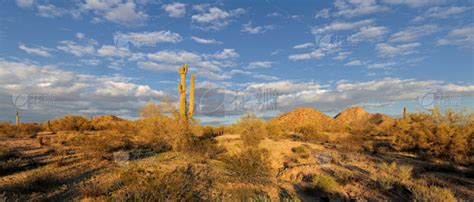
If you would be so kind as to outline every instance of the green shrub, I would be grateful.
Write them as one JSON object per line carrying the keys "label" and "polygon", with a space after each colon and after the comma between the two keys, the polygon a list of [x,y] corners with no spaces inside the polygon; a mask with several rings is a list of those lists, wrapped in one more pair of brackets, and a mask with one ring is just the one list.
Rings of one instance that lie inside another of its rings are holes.
{"label": "green shrub", "polygon": [[414,201],[425,202],[455,202],[457,201],[454,195],[450,190],[442,188],[435,186],[430,186],[418,185],[411,189],[411,190],[413,194],[413,199]]}
{"label": "green shrub", "polygon": [[412,171],[413,167],[408,165],[398,165],[394,162],[390,163],[392,164],[382,163],[382,164],[378,166],[377,172],[372,174],[371,178],[379,184],[382,188],[387,189],[387,190],[392,188],[394,184],[401,184],[408,183],[411,179]]}
{"label": "green shrub", "polygon": [[239,120],[237,124],[244,146],[254,147],[259,145],[260,141],[264,139],[266,132],[264,126],[264,121],[253,114],[246,114]]}
{"label": "green shrub", "polygon": [[316,174],[312,176],[312,183],[313,189],[318,190],[329,193],[332,192],[336,191],[335,190],[339,185],[336,180],[332,177],[331,176],[321,175]]}
{"label": "green shrub", "polygon": [[238,154],[226,156],[222,159],[228,172],[233,176],[242,181],[252,183],[264,183],[268,182],[271,172],[271,168],[269,159],[269,154],[267,150],[261,149],[247,149]]}

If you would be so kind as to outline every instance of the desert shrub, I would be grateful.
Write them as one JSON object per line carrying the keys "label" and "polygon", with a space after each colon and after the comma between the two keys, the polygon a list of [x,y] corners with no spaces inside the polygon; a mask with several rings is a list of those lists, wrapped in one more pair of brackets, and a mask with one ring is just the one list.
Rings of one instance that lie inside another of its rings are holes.
{"label": "desert shrub", "polygon": [[216,137],[224,134],[225,131],[224,127],[219,127],[205,126],[200,130],[202,130],[201,134],[203,134],[200,136],[211,137]]}
{"label": "desert shrub", "polygon": [[42,131],[42,127],[40,124],[34,123],[21,123],[19,127],[17,127],[17,134],[21,136],[35,136],[38,132]]}
{"label": "desert shrub", "polygon": [[244,182],[255,183],[264,183],[268,182],[271,171],[271,168],[269,158],[269,151],[262,149],[248,149],[237,154],[228,156],[224,156],[222,160],[225,164],[225,167],[230,174],[240,180]]}
{"label": "desert shrub", "polygon": [[101,158],[110,159],[113,152],[121,150],[131,150],[134,146],[130,136],[113,132],[101,132],[97,134],[77,136],[71,140],[71,144],[80,147],[78,148],[88,156],[94,158]]}
{"label": "desert shrub", "polygon": [[90,120],[90,124],[91,124],[93,129],[96,130],[113,130],[123,132],[133,132],[134,128],[132,124],[128,121],[112,115],[105,115],[103,116],[98,116],[94,117]]}
{"label": "desert shrub", "polygon": [[0,137],[14,137],[17,131],[15,126],[8,122],[0,122]]}
{"label": "desert shrub", "polygon": [[408,119],[403,119],[397,120],[395,124],[388,132],[395,137],[393,143],[401,150],[415,151],[422,156],[446,159],[456,163],[467,164],[471,163],[472,155],[472,135],[474,132],[474,126],[472,123],[472,115],[465,115],[448,110],[443,115],[438,109],[434,109],[431,114],[420,113],[410,114]]}
{"label": "desert shrub", "polygon": [[339,185],[336,180],[332,177],[331,176],[315,174],[315,175],[312,176],[312,188],[316,190],[319,190],[325,192],[334,192],[335,190]]}
{"label": "desert shrub", "polygon": [[411,178],[413,167],[408,165],[398,165],[394,162],[390,163],[392,164],[383,163],[379,165],[376,172],[372,174],[371,178],[379,184],[382,188],[386,189],[390,189],[396,184],[403,184],[408,182],[412,179]]}
{"label": "desert shrub", "polygon": [[339,183],[346,184],[352,181],[356,178],[352,172],[345,169],[338,169],[333,172],[334,176]]}
{"label": "desert shrub", "polygon": [[281,125],[277,122],[273,121],[267,121],[264,126],[267,134],[269,138],[275,139],[279,139],[284,137],[284,130]]}
{"label": "desert shrub", "polygon": [[37,169],[28,174],[28,177],[23,180],[9,186],[5,188],[11,191],[11,193],[26,194],[37,192],[44,192],[62,185],[64,181],[63,181],[61,176],[53,170],[43,169]]}
{"label": "desert shrub", "polygon": [[299,157],[304,158],[308,158],[310,156],[311,152],[310,153],[309,149],[307,145],[301,145],[297,147],[293,147],[291,150],[291,151],[299,156]]}
{"label": "desert shrub", "polygon": [[265,135],[264,121],[258,117],[254,114],[247,114],[243,116],[242,116],[238,122],[237,124],[244,146],[248,146],[253,147],[258,146],[259,142],[264,139]]}
{"label": "desert shrub", "polygon": [[300,133],[301,134],[301,138],[303,141],[314,142],[325,142],[329,140],[329,136],[321,130],[320,131],[319,126],[312,124],[307,124],[296,128],[296,132]]}
{"label": "desert shrub", "polygon": [[218,145],[216,140],[212,137],[204,136],[200,136],[198,137],[193,137],[192,141],[192,145],[190,149],[190,151],[198,154],[203,155],[208,158],[214,159],[215,158],[220,154],[224,153],[227,150],[223,147]]}
{"label": "desert shrub", "polygon": [[413,200],[415,201],[424,202],[455,202],[457,201],[454,195],[450,190],[442,188],[435,186],[431,186],[417,185],[412,188],[411,188]]}
{"label": "desert shrub", "polygon": [[188,165],[183,167],[178,167],[170,172],[164,172],[158,169],[153,169],[142,167],[131,167],[123,172],[121,175],[121,181],[123,182],[124,192],[112,200],[127,201],[199,201],[209,199],[209,192],[208,188],[212,182],[212,179],[207,168],[193,165]]}
{"label": "desert shrub", "polygon": [[93,127],[88,119],[82,116],[76,115],[68,115],[58,119],[50,121],[50,125],[52,130],[55,131],[78,131],[91,130],[94,128]]}
{"label": "desert shrub", "polygon": [[42,127],[40,124],[34,123],[20,123],[20,126],[16,126],[11,124],[8,122],[0,122],[0,136],[8,137],[10,138],[24,136],[28,136],[32,137],[36,135],[38,132],[42,131]]}

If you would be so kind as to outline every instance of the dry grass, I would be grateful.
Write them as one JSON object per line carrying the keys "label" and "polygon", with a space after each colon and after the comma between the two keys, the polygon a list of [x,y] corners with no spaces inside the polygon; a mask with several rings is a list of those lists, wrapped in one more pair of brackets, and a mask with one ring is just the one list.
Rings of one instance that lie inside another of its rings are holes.
{"label": "dry grass", "polygon": [[377,172],[373,173],[371,177],[373,180],[377,182],[380,187],[387,190],[391,189],[394,185],[401,185],[406,184],[410,182],[413,168],[412,166],[404,165],[398,165],[394,162],[390,163],[392,164],[383,163],[378,166]]}
{"label": "dry grass", "polygon": [[417,185],[412,189],[413,195],[413,199],[414,201],[425,202],[454,202],[458,201],[450,190],[441,188],[436,186],[431,186]]}
{"label": "dry grass", "polygon": [[[321,127],[321,123],[312,123],[310,118],[304,123],[298,123],[293,129],[285,128],[277,121],[266,122],[253,115],[246,115],[236,124],[230,127],[199,126],[191,119],[186,126],[174,117],[164,116],[163,105],[149,105],[142,115],[143,119],[128,121],[106,116],[89,119],[77,116],[68,116],[42,125],[47,130],[56,130],[57,134],[39,133],[37,139],[28,138],[42,128],[35,124],[25,125],[18,128],[10,124],[0,123],[0,132],[8,143],[0,148],[1,169],[11,171],[0,177],[0,193],[5,192],[4,198],[12,199],[20,195],[25,196],[20,200],[49,200],[62,199],[66,200],[119,201],[221,201],[234,200],[257,201],[275,201],[362,200],[375,201],[404,200],[427,201],[455,201],[455,196],[466,200],[474,197],[474,192],[469,189],[470,181],[465,175],[467,167],[451,164],[454,169],[426,169],[435,164],[417,157],[425,152],[428,157],[469,165],[472,147],[472,122],[453,113],[440,116],[412,114],[409,120],[396,120],[394,125],[381,126],[374,123],[361,128],[354,127],[342,132],[327,132],[338,128]],[[381,142],[412,153],[389,150],[373,153],[376,149],[361,150],[364,146],[373,142]],[[114,161],[115,154],[125,154],[124,164]],[[42,162],[34,167],[25,167],[27,159]],[[88,172],[87,166],[95,167],[104,166],[99,172]],[[312,113],[316,118],[322,115],[302,109],[297,115]],[[16,135],[21,127],[25,135]],[[434,177],[427,179],[422,178],[427,173]],[[77,166],[86,163],[86,167]],[[304,192],[309,187],[311,192]],[[5,134],[13,134],[10,138]]]}
{"label": "dry grass", "polygon": [[411,114],[407,120],[398,120],[390,130],[390,134],[395,137],[394,144],[402,150],[408,150],[415,151],[423,157],[444,159],[466,165],[474,163],[473,152],[474,144],[473,146],[474,122],[473,115],[465,115],[461,113],[457,113],[448,110],[443,114],[436,109],[434,109],[431,114],[417,113],[419,114]]}
{"label": "dry grass", "polygon": [[330,193],[335,191],[339,185],[336,180],[332,177],[331,176],[315,174],[315,175],[312,176],[312,183],[313,189],[320,191],[327,192],[325,193]]}
{"label": "dry grass", "polygon": [[259,142],[264,139],[266,135],[266,132],[264,126],[264,121],[253,114],[247,114],[243,116],[242,116],[238,122],[237,125],[242,140],[245,146],[253,147],[258,146]]}
{"label": "dry grass", "polygon": [[271,173],[271,168],[269,160],[268,161],[269,154],[267,150],[259,149],[247,149],[238,154],[231,155],[223,157],[222,160],[225,164],[225,168],[226,168],[230,175],[243,182],[254,183],[265,183],[269,182],[269,178]]}

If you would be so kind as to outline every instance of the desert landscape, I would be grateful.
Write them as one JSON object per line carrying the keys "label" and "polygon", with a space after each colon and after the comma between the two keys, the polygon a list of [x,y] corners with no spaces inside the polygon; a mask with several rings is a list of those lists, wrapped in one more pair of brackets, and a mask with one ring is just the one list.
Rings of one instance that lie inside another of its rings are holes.
{"label": "desert landscape", "polygon": [[178,112],[165,103],[157,104],[150,102],[140,110],[143,118],[135,121],[126,120],[110,115],[89,118],[72,115],[40,124],[32,123],[21,123],[18,127],[8,123],[1,124],[0,183],[1,199],[8,201],[46,201],[69,200],[94,201],[224,201],[233,200],[256,201],[412,201],[470,201],[474,195],[473,166],[473,115],[450,112],[442,114],[435,110],[430,114],[408,113],[402,118],[394,118],[381,114],[370,114],[360,107],[348,108],[333,118],[311,108],[299,108],[270,120],[265,121],[252,114],[244,115],[236,124],[217,127],[199,125],[190,119],[188,127],[174,116]]}
{"label": "desert landscape", "polygon": [[0,0],[0,202],[113,201],[208,201],[279,202],[302,201],[353,201],[474,202],[474,0],[260,0]]}

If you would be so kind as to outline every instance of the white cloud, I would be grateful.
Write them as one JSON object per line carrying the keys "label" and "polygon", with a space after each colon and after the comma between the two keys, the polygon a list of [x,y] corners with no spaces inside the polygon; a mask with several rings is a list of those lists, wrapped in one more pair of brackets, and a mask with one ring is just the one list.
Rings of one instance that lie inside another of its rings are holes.
{"label": "white cloud", "polygon": [[369,64],[367,67],[370,69],[389,69],[395,65],[397,64],[393,62],[387,62],[385,63],[377,63]]}
{"label": "white cloud", "polygon": [[293,46],[293,49],[301,49],[310,48],[316,46],[312,43],[302,43],[304,44],[300,44]]}
{"label": "white cloud", "polygon": [[373,20],[371,19],[365,19],[367,20],[363,20],[354,22],[343,22],[339,21],[333,22],[331,24],[321,27],[313,27],[312,29],[312,33],[315,34],[321,34],[328,33],[336,31],[341,31],[357,29],[358,28],[369,25],[373,23]]}
{"label": "white cloud", "polygon": [[[127,101],[137,101],[138,98],[148,99],[162,97],[164,93],[150,88],[149,86],[132,83],[127,78],[114,76],[98,76],[70,71],[61,70],[52,65],[41,66],[35,63],[8,61],[0,59],[0,78],[3,84],[0,88],[0,92],[11,94],[53,95],[56,97],[55,110],[61,111],[66,110],[66,113],[76,113],[80,110],[84,110],[94,106],[101,106],[108,109],[118,109],[123,108],[128,105]],[[132,108],[137,106],[128,106]]]}
{"label": "white cloud", "polygon": [[269,81],[276,80],[280,79],[278,77],[274,76],[259,74],[252,74],[252,77],[256,79],[268,80]]}
{"label": "white cloud", "polygon": [[410,42],[415,40],[421,37],[429,35],[438,31],[439,29],[437,25],[430,24],[426,24],[428,25],[406,27],[407,28],[399,32],[395,33],[390,36],[390,41],[393,42]]}
{"label": "white cloud", "polygon": [[169,17],[176,18],[180,18],[184,16],[186,12],[186,4],[175,2],[174,3],[166,4],[161,7],[167,12]]}
{"label": "white cloud", "polygon": [[232,66],[235,58],[239,56],[237,52],[233,49],[224,49],[220,51],[213,54],[201,54],[185,51],[175,51],[167,50],[159,51],[155,53],[147,54],[146,57],[148,60],[141,59],[137,62],[137,66],[143,69],[153,70],[158,71],[174,71],[183,64],[188,64],[191,70],[210,79],[225,79],[230,78],[231,75],[227,75],[223,73],[222,68]]}
{"label": "white cloud", "polygon": [[271,25],[257,26],[253,27],[251,22],[249,22],[247,23],[242,25],[241,32],[243,32],[253,34],[261,34],[266,32],[275,28],[275,26]]}
{"label": "white cloud", "polygon": [[136,5],[132,2],[128,2],[126,3],[120,4],[116,7],[109,10],[109,11],[105,13],[104,18],[112,22],[117,23],[122,25],[131,26],[143,25],[146,20],[147,20],[148,16],[143,12],[136,9]]}
{"label": "white cloud", "polygon": [[388,32],[388,30],[386,27],[382,26],[364,26],[359,29],[359,31],[351,36],[351,40],[364,41],[376,41],[378,40]]}
{"label": "white cloud", "polygon": [[21,44],[20,43],[19,48],[23,50],[29,54],[38,55],[44,57],[52,57],[52,55],[50,53],[51,49],[47,48],[41,46],[36,48],[30,47],[25,46],[27,45]]}
{"label": "white cloud", "polygon": [[268,68],[272,67],[273,63],[274,62],[268,61],[253,61],[255,62],[251,62],[247,67],[247,69],[253,69],[264,68]]}
{"label": "white cloud", "polygon": [[289,59],[294,61],[301,60],[318,59],[320,59],[327,55],[325,50],[320,48],[321,49],[316,49],[308,53],[298,54],[294,54],[289,56]]}
{"label": "white cloud", "polygon": [[144,25],[148,18],[148,15],[144,12],[137,8],[137,5],[133,1],[123,2],[119,0],[107,0],[103,1],[91,0],[86,0],[84,4],[80,4],[81,11],[84,12],[88,11],[92,11],[97,17],[93,18],[93,22],[100,22],[104,20],[130,27],[133,26],[139,26]]}
{"label": "white cloud", "polygon": [[222,51],[214,54],[213,57],[219,59],[230,59],[239,57],[239,54],[233,49],[223,49]]}
{"label": "white cloud", "polygon": [[277,12],[273,12],[266,15],[269,17],[276,17],[281,16],[281,14]]}
{"label": "white cloud", "polygon": [[163,97],[164,93],[159,91],[153,90],[147,85],[138,85],[133,83],[118,81],[104,81],[101,87],[97,88],[94,93],[94,95],[97,95],[107,97],[143,97],[141,96],[150,97]]}
{"label": "white cloud", "polygon": [[119,32],[114,35],[114,42],[119,46],[126,46],[130,44],[136,47],[151,47],[156,46],[157,43],[177,43],[182,41],[182,37],[177,33],[161,30],[163,31],[145,32],[132,32],[124,34]]}
{"label": "white cloud", "polygon": [[220,41],[218,41],[214,39],[206,39],[194,36],[191,36],[191,39],[198,43],[203,44],[222,44],[222,42]]}
{"label": "white cloud", "polygon": [[201,5],[196,5],[192,7],[201,13],[192,16],[191,18],[193,23],[197,24],[197,28],[200,28],[204,30],[219,30],[227,26],[233,18],[237,17],[245,13],[244,9],[240,8],[228,11],[222,10],[216,7],[212,7],[208,8],[207,6]]}
{"label": "white cloud", "polygon": [[104,45],[99,49],[97,51],[98,55],[104,57],[118,57],[123,58],[131,55],[130,51],[128,49],[122,48],[118,48],[114,46],[108,45]]}
{"label": "white cloud", "polygon": [[16,0],[17,7],[18,6],[22,8],[28,8],[32,7],[32,6],[35,2],[35,0]]}
{"label": "white cloud", "polygon": [[95,54],[95,50],[94,46],[88,44],[84,45],[77,44],[76,42],[72,41],[61,41],[59,46],[57,47],[58,49],[71,54],[81,57],[85,55],[91,55]]}
{"label": "white cloud", "polygon": [[403,44],[399,45],[395,45],[393,46],[385,43],[381,43],[376,45],[376,49],[379,55],[385,57],[393,57],[399,55],[406,55],[411,54],[416,52],[416,50],[414,50],[422,44],[416,42],[416,43]]}
{"label": "white cloud", "polygon": [[38,15],[42,17],[51,18],[60,17],[66,14],[67,14],[67,10],[62,9],[64,8],[59,8],[51,4],[47,4],[43,5],[38,5],[37,7]]}
{"label": "white cloud", "polygon": [[353,17],[369,14],[380,12],[388,10],[389,9],[385,7],[377,4],[378,3],[374,0],[335,0],[334,5],[337,10],[338,11],[333,14],[336,16],[341,16],[350,18]]}
{"label": "white cloud", "polygon": [[451,30],[448,34],[448,35],[441,39],[437,40],[437,45],[454,45],[463,47],[472,48],[474,47],[474,25],[468,25],[466,26]]}
{"label": "white cloud", "polygon": [[333,58],[333,59],[338,60],[344,60],[353,52],[338,52],[338,55],[334,57]]}
{"label": "white cloud", "polygon": [[359,60],[354,60],[352,61],[351,61],[345,64],[345,66],[360,66],[364,64]]}
{"label": "white cloud", "polygon": [[330,14],[329,9],[326,8],[321,10],[315,15],[316,20],[317,19],[322,18],[326,19],[330,17]]}
{"label": "white cloud", "polygon": [[428,9],[425,13],[418,17],[414,18],[414,21],[421,21],[428,18],[429,19],[435,18],[438,19],[446,19],[466,12],[472,9],[472,7],[464,7],[452,6],[450,7],[435,7]]}
{"label": "white cloud", "polygon": [[383,0],[383,2],[394,5],[405,5],[411,7],[420,7],[432,5],[441,4],[446,2],[446,0]]}
{"label": "white cloud", "polygon": [[439,91],[449,94],[474,96],[474,85],[467,85],[445,84],[444,82],[431,80],[422,80],[391,78],[385,78],[376,80],[360,82],[339,81],[334,85],[323,85],[312,82],[305,82],[283,81],[264,83],[257,83],[251,84],[246,88],[251,89],[271,90],[278,92],[278,103],[281,111],[285,111],[293,108],[297,106],[305,106],[317,108],[318,110],[330,112],[338,112],[350,106],[359,105],[382,105],[385,103],[391,103],[399,101],[414,101],[427,93]]}
{"label": "white cloud", "polygon": [[320,59],[326,55],[322,49],[317,49],[307,53],[299,54],[295,54],[289,55],[289,59],[293,61],[303,60],[316,59]]}
{"label": "white cloud", "polygon": [[77,38],[81,40],[85,38],[85,34],[83,33],[78,32],[77,34],[76,32],[76,38]]}

